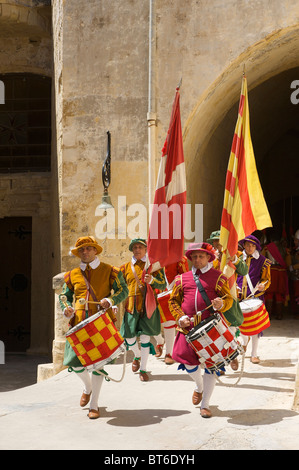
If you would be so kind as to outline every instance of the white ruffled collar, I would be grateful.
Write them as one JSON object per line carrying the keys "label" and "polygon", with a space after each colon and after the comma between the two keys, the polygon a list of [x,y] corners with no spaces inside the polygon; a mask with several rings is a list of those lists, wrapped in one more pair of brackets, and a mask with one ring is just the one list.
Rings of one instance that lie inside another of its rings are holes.
{"label": "white ruffled collar", "polygon": [[[89,266],[93,269],[95,269],[100,265],[100,261],[98,257],[94,257],[96,258],[90,263],[89,262]],[[81,270],[85,271],[86,267],[87,267],[87,263],[83,263],[81,260],[80,266]]]}
{"label": "white ruffled collar", "polygon": [[[209,271],[213,266],[213,262],[208,262],[208,264],[206,266],[201,269],[200,270],[202,274],[203,272],[203,274]],[[192,270],[193,274],[195,274],[197,270],[198,269],[193,266],[192,265]]]}
{"label": "white ruffled collar", "polygon": [[[133,256],[132,255],[132,260],[131,260],[133,264],[134,266],[137,261],[137,259]],[[141,260],[141,261],[146,262],[146,254]]]}
{"label": "white ruffled collar", "polygon": [[[256,259],[258,259],[260,256],[260,254],[256,249],[251,256]],[[243,258],[244,262],[246,260],[248,256],[245,250],[243,250]]]}

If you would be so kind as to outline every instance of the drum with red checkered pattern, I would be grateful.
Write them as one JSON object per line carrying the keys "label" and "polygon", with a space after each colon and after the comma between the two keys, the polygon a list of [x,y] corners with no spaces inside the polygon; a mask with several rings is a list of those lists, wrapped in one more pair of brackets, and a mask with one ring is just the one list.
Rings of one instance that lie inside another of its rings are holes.
{"label": "drum with red checkered pattern", "polygon": [[205,365],[206,368],[212,371],[216,371],[229,363],[239,355],[243,353],[243,348],[237,340],[222,317],[218,314],[214,314],[197,325],[186,335],[186,340],[199,357],[199,362]]}
{"label": "drum with red checkered pattern", "polygon": [[124,340],[116,328],[109,316],[106,312],[99,312],[86,319],[81,322],[66,333],[66,337],[81,363],[85,367],[89,369],[100,369],[105,365],[111,362],[117,357],[125,351],[124,345]]}
{"label": "drum with red checkered pattern", "polygon": [[170,311],[168,303],[172,292],[172,290],[168,290],[161,293],[157,295],[158,305],[159,310],[160,314],[161,323],[163,323],[170,320],[175,321],[174,317],[173,316]]}

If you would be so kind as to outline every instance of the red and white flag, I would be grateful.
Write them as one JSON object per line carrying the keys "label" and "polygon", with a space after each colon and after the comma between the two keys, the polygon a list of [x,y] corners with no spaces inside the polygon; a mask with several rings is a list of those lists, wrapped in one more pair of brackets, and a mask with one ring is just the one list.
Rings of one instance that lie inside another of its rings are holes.
{"label": "red and white flag", "polygon": [[[182,132],[181,128],[180,105],[180,98],[179,87],[177,87],[167,136],[163,147],[154,200],[151,216],[148,240],[147,245],[147,262],[144,269],[149,273],[157,270],[168,265],[179,261],[183,257],[184,243],[184,228],[186,196],[186,182]],[[150,285],[147,283],[145,303],[147,315],[151,316],[156,307],[156,303],[153,291]]]}
{"label": "red and white flag", "polygon": [[184,228],[186,196],[186,179],[180,111],[180,94],[179,86],[176,90],[169,127],[162,153],[150,223],[147,254],[150,266],[149,271],[154,271],[160,268],[179,261],[183,257],[184,243]]}

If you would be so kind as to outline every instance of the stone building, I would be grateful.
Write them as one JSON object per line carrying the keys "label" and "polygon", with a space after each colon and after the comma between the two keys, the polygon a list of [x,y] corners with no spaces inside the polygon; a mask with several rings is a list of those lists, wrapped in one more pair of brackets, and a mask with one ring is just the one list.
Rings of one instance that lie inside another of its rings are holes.
{"label": "stone building", "polygon": [[[139,230],[136,214],[140,204],[148,210],[153,197],[160,155],[167,131],[176,87],[182,78],[181,110],[187,183],[187,199],[193,209],[197,203],[203,206],[202,237],[219,228],[223,201],[225,176],[236,119],[244,66],[248,83],[252,138],[258,171],[273,224],[281,229],[283,223],[299,228],[297,205],[299,195],[297,154],[299,143],[299,32],[299,5],[297,0],[138,0],[0,0],[0,79],[5,85],[5,104],[0,104],[0,161],[1,231],[9,267],[13,265],[0,284],[3,312],[15,313],[14,321],[7,325],[9,349],[27,350],[32,353],[50,353],[53,347],[55,306],[53,300],[52,277],[75,266],[77,262],[68,253],[79,235],[94,234],[103,245],[103,259],[112,264],[119,264],[129,257],[128,242],[131,234]],[[109,191],[114,210],[107,226],[100,206],[103,192],[101,172],[107,149],[107,131],[111,132],[111,180]],[[15,253],[20,265],[10,256],[8,252]],[[143,230],[149,221],[143,219]]]}

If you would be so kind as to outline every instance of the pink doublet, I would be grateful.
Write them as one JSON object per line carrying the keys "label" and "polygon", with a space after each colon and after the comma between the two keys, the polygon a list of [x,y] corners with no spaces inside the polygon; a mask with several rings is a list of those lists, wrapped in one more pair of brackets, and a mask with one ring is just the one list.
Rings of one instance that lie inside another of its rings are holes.
{"label": "pink doublet", "polygon": [[[194,280],[192,270],[181,275],[176,282],[181,282],[181,286],[183,293],[181,308],[186,316],[193,317],[197,311],[204,310],[207,306],[198,290]],[[210,300],[212,300],[221,295],[221,291],[223,284],[227,282],[226,277],[219,271],[213,268],[204,273],[200,273],[199,278]],[[180,363],[191,365],[199,365],[198,357],[196,353],[186,341],[185,335],[181,332],[177,333],[173,349],[173,359]],[[209,309],[202,312],[202,320],[210,316]],[[191,330],[193,326],[192,322],[188,330]]]}

